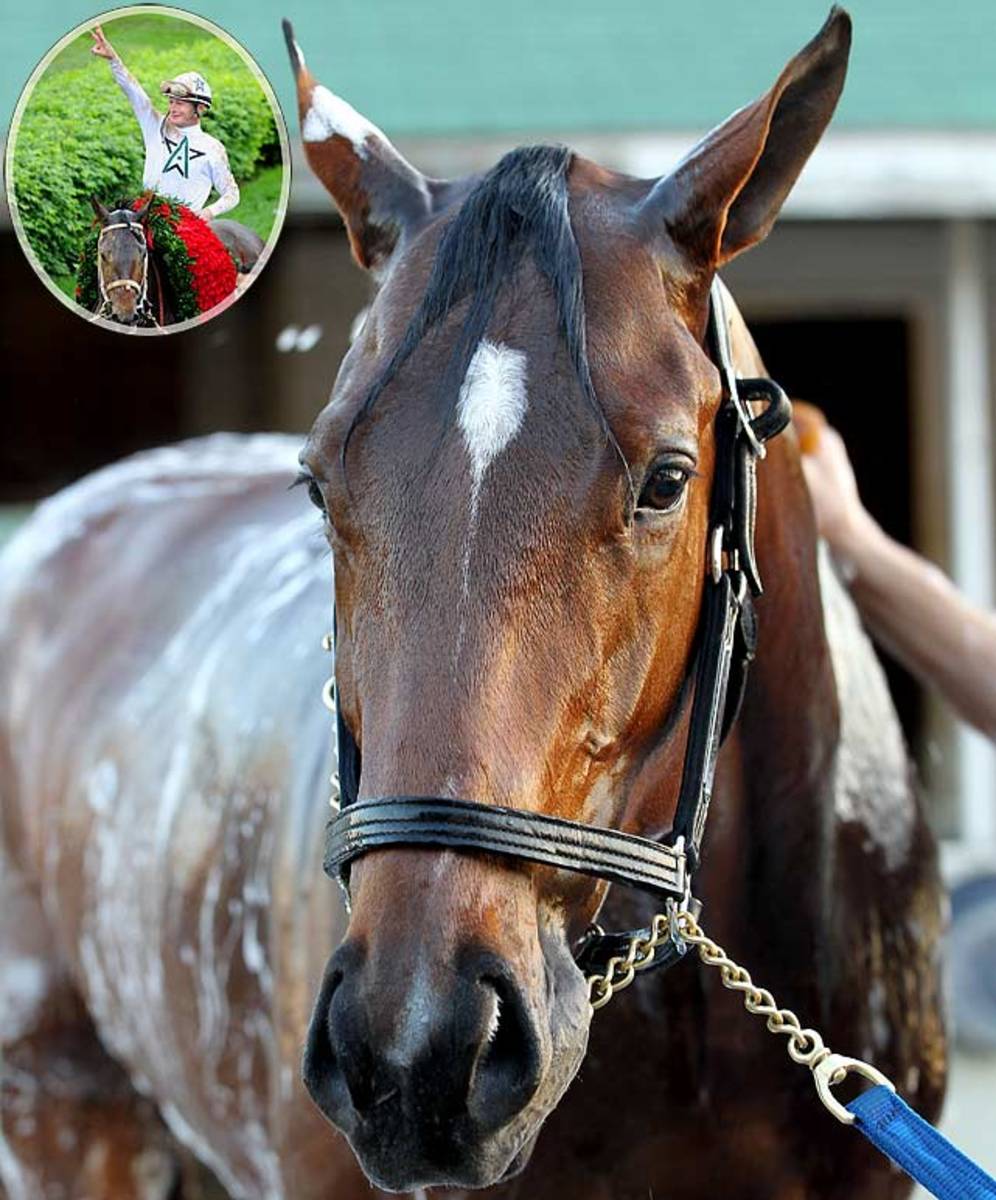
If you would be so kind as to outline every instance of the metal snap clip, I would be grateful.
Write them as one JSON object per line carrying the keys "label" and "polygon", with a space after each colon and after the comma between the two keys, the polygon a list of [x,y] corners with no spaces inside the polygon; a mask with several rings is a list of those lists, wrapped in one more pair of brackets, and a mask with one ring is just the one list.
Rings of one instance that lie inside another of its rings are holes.
{"label": "metal snap clip", "polygon": [[843,1124],[850,1125],[854,1123],[856,1117],[832,1095],[831,1089],[842,1082],[848,1074],[854,1072],[876,1085],[887,1087],[891,1092],[895,1092],[895,1088],[891,1081],[874,1067],[863,1061],[832,1053],[817,1061],[812,1068],[818,1094],[825,1107]]}

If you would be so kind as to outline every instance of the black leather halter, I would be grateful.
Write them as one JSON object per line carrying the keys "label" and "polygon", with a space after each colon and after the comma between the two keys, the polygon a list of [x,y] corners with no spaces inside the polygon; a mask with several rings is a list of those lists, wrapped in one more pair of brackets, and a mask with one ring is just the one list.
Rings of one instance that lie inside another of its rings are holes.
{"label": "black leather halter", "polygon": [[[661,842],[551,816],[457,799],[420,796],[389,796],[359,800],[360,751],[336,701],[341,809],[328,824],[324,870],[348,891],[350,862],[368,851],[387,846],[428,846],[485,852],[545,864],[633,887],[681,904],[690,899],[692,876],[699,864],[719,748],[737,716],[756,642],[756,624],[752,600],[762,592],[755,554],[756,464],[765,454],[764,443],[787,426],[792,409],[782,389],[770,379],[739,379],[732,364],[722,285],[717,278],[711,290],[708,344],[722,379],[723,399],[716,420],[716,452],[706,564],[707,572],[695,673],[695,689],[680,792],[672,829]],[[612,955],[626,949],[638,931],[608,934],[593,925],[576,951],[577,964],[586,972],[604,967]],[[668,966],[684,953],[684,944],[674,937],[657,948],[654,967]],[[752,416],[751,403],[765,405],[759,415]]]}

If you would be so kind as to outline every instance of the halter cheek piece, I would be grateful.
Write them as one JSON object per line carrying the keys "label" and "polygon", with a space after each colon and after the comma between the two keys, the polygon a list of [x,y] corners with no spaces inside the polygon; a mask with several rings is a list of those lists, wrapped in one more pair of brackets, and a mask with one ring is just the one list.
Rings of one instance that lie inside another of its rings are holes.
{"label": "halter cheek piece", "polygon": [[[131,289],[137,292],[136,311],[137,315],[148,320],[152,323],[156,324],[148,298],[148,277],[149,255],[143,226],[139,223],[124,221],[102,226],[99,232],[97,245],[98,253],[97,276],[102,303],[97,315],[105,317],[112,311],[111,294],[114,290],[122,288]],[[120,229],[126,229],[139,239],[143,250],[141,280],[137,281],[129,278],[123,278],[105,282],[101,268],[99,257],[101,243],[106,233]]]}
{"label": "halter cheek piece", "polygon": [[[341,884],[349,900],[349,864],[365,852],[387,846],[414,845],[473,850],[540,863],[632,887],[667,899],[673,910],[690,902],[692,875],[698,867],[719,749],[738,713],[756,643],[756,622],[752,598],[762,591],[755,554],[756,465],[765,455],[765,442],[786,427],[792,410],[783,390],[770,379],[738,379],[732,364],[722,285],[718,279],[712,285],[708,341],[722,380],[723,398],[716,420],[716,466],[712,492],[706,580],[695,673],[695,688],[680,791],[672,830],[660,841],[541,814],[443,797],[389,796],[359,800],[360,750],[341,713],[334,689],[327,688],[325,698],[337,722],[341,806],[328,825],[324,870]],[[575,950],[578,964],[585,972],[602,968],[638,934],[649,936],[650,930],[610,934],[593,925]],[[684,953],[684,941],[674,936],[656,949],[654,967],[668,967]],[[759,416],[752,416],[751,404],[764,404]]]}

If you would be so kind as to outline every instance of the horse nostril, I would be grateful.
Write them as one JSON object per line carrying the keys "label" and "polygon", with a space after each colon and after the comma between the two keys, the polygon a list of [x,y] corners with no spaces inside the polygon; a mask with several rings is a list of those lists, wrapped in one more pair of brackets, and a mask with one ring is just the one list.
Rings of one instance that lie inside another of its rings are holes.
{"label": "horse nostril", "polygon": [[303,1081],[314,1101],[327,1117],[342,1128],[348,1128],[350,1104],[349,1088],[341,1062],[332,1045],[331,1006],[343,979],[342,970],[327,971],[309,1028],[302,1065]]}
{"label": "horse nostril", "polygon": [[476,1065],[468,1099],[468,1111],[481,1126],[497,1128],[504,1124],[526,1104],[538,1087],[541,1072],[539,1039],[520,993],[515,985],[499,976],[483,976],[479,984],[491,991],[494,1006],[487,1029],[487,1036]]}

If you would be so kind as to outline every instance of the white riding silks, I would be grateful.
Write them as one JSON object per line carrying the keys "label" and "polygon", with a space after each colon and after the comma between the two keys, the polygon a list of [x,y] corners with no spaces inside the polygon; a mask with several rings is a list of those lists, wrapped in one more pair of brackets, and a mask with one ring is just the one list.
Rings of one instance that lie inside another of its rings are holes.
{"label": "white riding silks", "polygon": [[231,172],[225,146],[196,124],[182,128],[174,127],[154,107],[148,95],[118,58],[111,61],[112,74],[127,98],[140,125],[145,144],[144,187],[176,199],[198,214],[203,210],[213,187],[220,197],[206,210],[213,216],[219,216],[239,203],[239,188]]}

